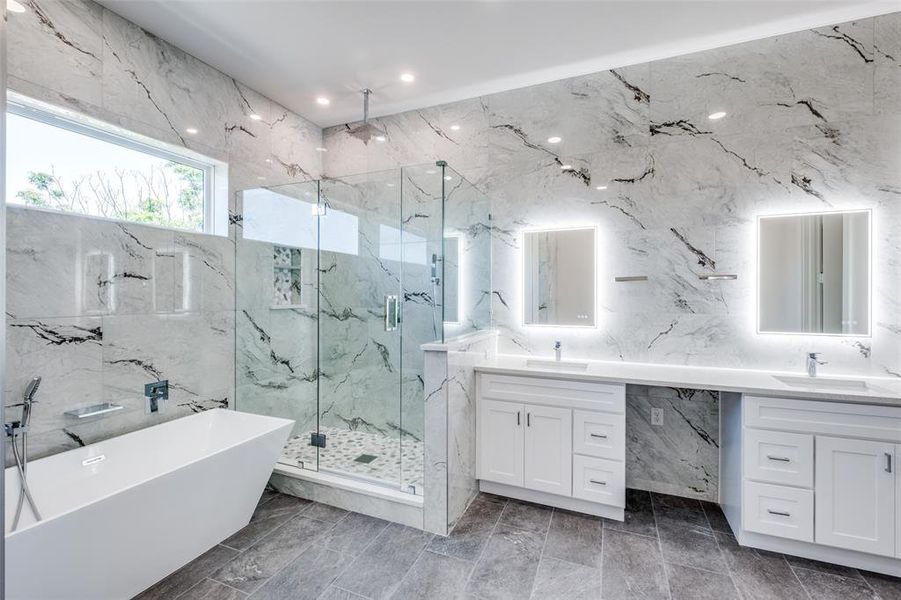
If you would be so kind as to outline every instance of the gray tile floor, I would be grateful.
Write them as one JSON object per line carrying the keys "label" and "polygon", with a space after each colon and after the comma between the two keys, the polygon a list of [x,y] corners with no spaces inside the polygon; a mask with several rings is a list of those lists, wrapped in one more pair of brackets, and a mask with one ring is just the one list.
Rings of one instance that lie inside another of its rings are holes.
{"label": "gray tile floor", "polygon": [[435,536],[367,516],[266,491],[249,526],[137,597],[141,599],[192,600],[408,599],[563,599],[726,600],[730,599],[845,600],[870,599],[901,600],[901,580],[832,565],[738,547],[717,505],[674,497],[629,490],[626,522],[615,522],[483,494],[476,498],[449,537]]}

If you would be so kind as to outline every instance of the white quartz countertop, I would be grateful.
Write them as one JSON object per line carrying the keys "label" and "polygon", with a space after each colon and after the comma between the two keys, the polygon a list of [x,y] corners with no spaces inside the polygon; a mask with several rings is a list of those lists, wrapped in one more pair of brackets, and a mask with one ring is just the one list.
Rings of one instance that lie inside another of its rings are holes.
{"label": "white quartz countertop", "polygon": [[566,366],[528,365],[529,361],[554,362],[552,357],[534,357],[514,355],[499,355],[494,358],[487,358],[476,365],[475,370],[480,372],[515,375],[538,375],[565,379],[734,392],[762,395],[901,406],[901,380],[894,378],[868,378],[825,375],[809,379],[804,372],[771,372],[754,370],[604,361],[585,361],[564,359],[563,363],[580,363],[587,366],[584,370]]}

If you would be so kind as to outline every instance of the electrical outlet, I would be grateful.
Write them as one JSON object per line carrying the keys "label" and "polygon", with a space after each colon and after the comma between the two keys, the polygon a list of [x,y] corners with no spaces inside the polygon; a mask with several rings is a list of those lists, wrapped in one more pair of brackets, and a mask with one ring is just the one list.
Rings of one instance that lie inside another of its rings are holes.
{"label": "electrical outlet", "polygon": [[664,413],[662,408],[655,408],[651,407],[651,424],[657,426],[663,426],[664,422]]}

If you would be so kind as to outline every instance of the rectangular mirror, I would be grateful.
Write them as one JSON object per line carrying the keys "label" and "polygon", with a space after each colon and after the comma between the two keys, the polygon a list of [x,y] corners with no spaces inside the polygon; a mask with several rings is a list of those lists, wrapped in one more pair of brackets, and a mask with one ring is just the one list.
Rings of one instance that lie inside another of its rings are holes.
{"label": "rectangular mirror", "polygon": [[867,336],[870,332],[871,213],[865,210],[782,216],[763,216],[758,219],[758,330],[762,333],[790,333]]}
{"label": "rectangular mirror", "polygon": [[595,255],[595,228],[531,231],[524,233],[523,315],[525,325],[595,326]]}
{"label": "rectangular mirror", "polygon": [[444,241],[444,323],[458,323],[460,319],[459,314],[459,302],[460,272],[459,268],[460,252],[460,236],[445,236]]}

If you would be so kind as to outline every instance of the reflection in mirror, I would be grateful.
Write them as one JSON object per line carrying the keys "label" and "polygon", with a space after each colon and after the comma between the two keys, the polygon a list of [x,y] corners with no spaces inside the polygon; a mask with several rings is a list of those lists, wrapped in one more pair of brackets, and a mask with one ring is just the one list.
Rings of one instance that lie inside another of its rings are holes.
{"label": "reflection in mirror", "polygon": [[760,217],[758,224],[758,305],[759,331],[769,333],[798,333],[844,335],[870,335],[870,211],[850,211],[827,213]]}
{"label": "reflection in mirror", "polygon": [[459,261],[460,251],[460,236],[446,236],[444,240],[444,323],[456,323],[460,322],[459,311],[459,299],[460,277]]}
{"label": "reflection in mirror", "polygon": [[523,313],[525,325],[568,325],[595,326],[595,228],[573,229],[525,232],[524,237]]}

